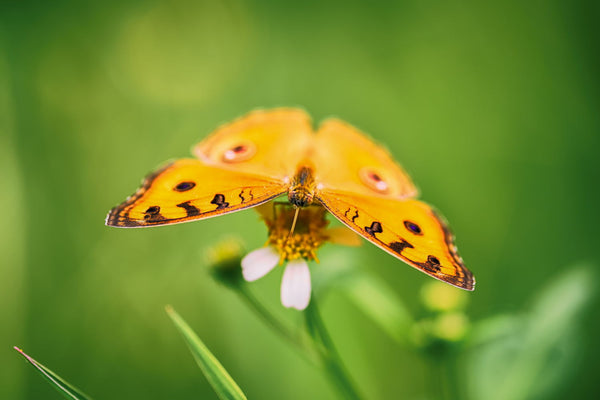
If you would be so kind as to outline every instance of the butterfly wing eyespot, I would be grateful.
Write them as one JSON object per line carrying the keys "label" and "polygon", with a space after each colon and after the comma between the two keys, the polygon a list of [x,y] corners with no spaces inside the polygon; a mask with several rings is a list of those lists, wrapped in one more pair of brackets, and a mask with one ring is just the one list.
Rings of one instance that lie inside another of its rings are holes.
{"label": "butterfly wing eyespot", "polygon": [[193,189],[196,185],[196,183],[191,181],[185,181],[181,182],[174,187],[173,190],[180,192],[184,192]]}
{"label": "butterfly wing eyespot", "polygon": [[390,191],[390,187],[387,181],[384,177],[383,173],[371,167],[364,167],[359,170],[359,176],[361,180],[366,186],[375,191],[382,194],[386,194]]}
{"label": "butterfly wing eyespot", "polygon": [[403,222],[406,229],[410,232],[415,235],[423,235],[423,233],[419,225],[411,221],[407,220],[406,220]]}
{"label": "butterfly wing eyespot", "polygon": [[236,163],[248,160],[252,158],[256,153],[257,149],[255,144],[249,141],[244,141],[239,143],[232,146],[223,153],[222,157],[222,161],[226,163]]}

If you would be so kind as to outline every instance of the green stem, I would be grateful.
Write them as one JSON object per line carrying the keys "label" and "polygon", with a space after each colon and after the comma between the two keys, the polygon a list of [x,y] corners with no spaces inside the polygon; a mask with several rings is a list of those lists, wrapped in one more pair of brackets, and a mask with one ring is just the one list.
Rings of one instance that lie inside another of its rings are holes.
{"label": "green stem", "polygon": [[351,399],[358,400],[361,398],[343,364],[328,332],[322,320],[317,308],[316,301],[313,296],[310,303],[305,312],[307,327],[308,331],[319,351],[323,367],[337,387],[344,399]]}
{"label": "green stem", "polygon": [[[449,399],[447,395],[446,384],[447,383],[444,377],[444,368],[442,367],[440,358],[435,357],[431,356],[426,356],[428,367],[427,367],[425,383],[429,387],[431,391],[430,395],[432,400],[444,400]],[[437,377],[435,379],[431,380],[431,376]]]}
{"label": "green stem", "polygon": [[[431,390],[430,395],[433,400],[452,400],[462,398],[460,389],[457,384],[456,367],[456,359],[454,354],[445,352],[443,353],[430,354],[426,356],[426,382],[430,382],[428,386]],[[436,376],[435,383],[431,383],[431,375]]]}
{"label": "green stem", "polygon": [[238,293],[250,308],[272,329],[296,348],[303,357],[314,364],[322,367],[335,384],[344,399],[360,400],[360,397],[343,365],[331,338],[328,333],[318,311],[314,297],[305,312],[309,343],[300,336],[293,334],[291,330],[283,324],[269,311],[265,308],[245,285],[240,285]]}
{"label": "green stem", "polygon": [[319,357],[313,348],[307,345],[307,343],[298,335],[293,334],[291,330],[274,317],[272,313],[265,308],[245,285],[240,285],[238,293],[246,303],[270,328],[295,347],[303,357],[313,364],[319,364]]}
{"label": "green stem", "polygon": [[445,387],[448,394],[448,399],[458,399],[462,398],[461,393],[460,387],[458,384],[458,380],[456,372],[457,370],[457,361],[455,353],[450,353],[444,355],[443,362],[443,378],[445,381]]}

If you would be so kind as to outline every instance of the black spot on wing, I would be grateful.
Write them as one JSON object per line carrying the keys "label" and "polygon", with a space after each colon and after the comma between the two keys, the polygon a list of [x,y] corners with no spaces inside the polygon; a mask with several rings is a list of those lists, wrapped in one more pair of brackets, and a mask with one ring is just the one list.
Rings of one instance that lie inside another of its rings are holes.
{"label": "black spot on wing", "polygon": [[416,235],[421,235],[423,234],[421,228],[416,223],[406,220],[405,222],[404,220],[404,225],[408,231]]}
{"label": "black spot on wing", "polygon": [[186,212],[186,217],[191,217],[196,216],[200,214],[200,209],[190,204],[190,201],[189,201],[178,204],[177,203],[177,207],[183,208]]}
{"label": "black spot on wing", "polygon": [[144,213],[144,219],[146,222],[153,223],[163,221],[165,220],[165,217],[161,214],[160,213],[160,206],[150,206]]}
{"label": "black spot on wing", "polygon": [[369,234],[374,237],[376,233],[380,233],[383,232],[382,228],[381,223],[377,221],[373,221],[370,227],[364,227],[365,231]]}
{"label": "black spot on wing", "polygon": [[180,192],[184,192],[190,190],[196,186],[195,182],[188,181],[184,181],[175,186],[173,190]]}
{"label": "black spot on wing", "polygon": [[130,218],[129,215],[131,210],[135,204],[150,188],[154,180],[160,175],[173,165],[173,163],[169,163],[150,174],[144,179],[140,188],[132,195],[128,197],[126,201],[112,209],[107,216],[105,224],[109,226],[124,227],[131,227],[144,226],[144,224]]}
{"label": "black spot on wing", "polygon": [[388,245],[390,249],[399,254],[401,254],[404,249],[407,248],[414,248],[414,246],[408,242],[403,239],[401,239],[401,241],[392,242]]}
{"label": "black spot on wing", "polygon": [[216,194],[212,200],[211,199],[211,204],[213,204],[217,205],[217,210],[220,209],[227,208],[229,205],[229,203],[225,201],[225,196],[222,194]]}
{"label": "black spot on wing", "polygon": [[421,263],[421,266],[428,271],[434,273],[438,273],[441,269],[440,261],[437,257],[430,255],[428,255],[428,259],[425,263]]}
{"label": "black spot on wing", "polygon": [[159,213],[160,211],[160,206],[150,206],[145,212],[146,215],[155,215]]}

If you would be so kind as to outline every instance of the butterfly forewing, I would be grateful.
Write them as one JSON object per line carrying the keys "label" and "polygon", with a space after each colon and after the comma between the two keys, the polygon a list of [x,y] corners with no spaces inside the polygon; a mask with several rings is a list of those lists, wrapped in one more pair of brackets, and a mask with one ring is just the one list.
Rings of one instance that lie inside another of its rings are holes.
{"label": "butterfly forewing", "polygon": [[121,227],[144,227],[184,222],[211,217],[240,210],[258,205],[276,197],[287,190],[280,181],[242,173],[207,166],[198,160],[190,159],[180,159],[160,169],[146,178],[139,190],[120,205],[111,210],[106,219],[106,225]]}
{"label": "butterfly forewing", "polygon": [[415,200],[378,199],[326,191],[319,194],[318,198],[327,209],[339,220],[371,242],[412,266],[438,279],[467,290],[473,290],[475,283],[472,273],[465,267],[455,247],[452,235],[441,218],[425,203]]}

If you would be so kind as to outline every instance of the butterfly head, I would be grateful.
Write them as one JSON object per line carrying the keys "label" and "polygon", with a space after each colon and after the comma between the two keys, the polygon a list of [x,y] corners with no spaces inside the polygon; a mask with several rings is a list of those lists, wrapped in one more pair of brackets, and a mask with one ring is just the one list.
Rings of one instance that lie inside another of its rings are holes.
{"label": "butterfly head", "polygon": [[304,208],[311,205],[313,201],[316,187],[312,168],[305,166],[300,166],[292,179],[288,193],[288,201],[296,207]]}

